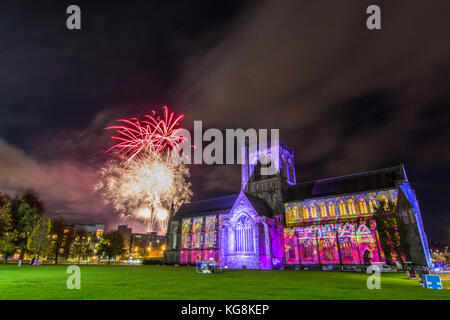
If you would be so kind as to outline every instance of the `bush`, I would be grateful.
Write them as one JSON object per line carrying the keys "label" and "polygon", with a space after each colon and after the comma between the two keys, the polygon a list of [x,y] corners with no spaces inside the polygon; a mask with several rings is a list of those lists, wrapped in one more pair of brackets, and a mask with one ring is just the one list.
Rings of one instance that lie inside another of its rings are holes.
{"label": "bush", "polygon": [[142,264],[145,265],[162,265],[163,263],[163,259],[159,258],[146,258],[148,259],[143,259],[143,260]]}

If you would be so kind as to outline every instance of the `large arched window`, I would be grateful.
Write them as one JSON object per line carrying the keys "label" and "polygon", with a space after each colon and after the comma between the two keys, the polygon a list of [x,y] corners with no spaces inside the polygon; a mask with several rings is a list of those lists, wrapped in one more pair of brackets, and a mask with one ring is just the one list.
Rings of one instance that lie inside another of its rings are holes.
{"label": "large arched window", "polygon": [[254,252],[253,239],[253,224],[251,218],[246,215],[244,215],[239,218],[235,224],[235,252]]}
{"label": "large arched window", "polygon": [[215,226],[216,222],[216,217],[212,216],[208,217],[207,217],[205,225],[205,247],[207,248],[211,248],[215,246],[216,238]]}

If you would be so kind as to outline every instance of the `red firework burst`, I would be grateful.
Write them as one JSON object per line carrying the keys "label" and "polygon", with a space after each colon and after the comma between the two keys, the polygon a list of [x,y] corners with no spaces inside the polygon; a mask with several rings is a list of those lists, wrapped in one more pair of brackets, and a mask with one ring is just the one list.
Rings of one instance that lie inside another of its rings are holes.
{"label": "red firework burst", "polygon": [[178,134],[181,128],[177,128],[181,120],[185,116],[181,115],[175,117],[173,112],[169,114],[168,106],[163,106],[164,112],[163,118],[156,116],[156,111],[152,111],[153,115],[145,115],[146,120],[140,120],[136,118],[124,119],[117,120],[123,125],[110,126],[105,129],[115,129],[117,135],[110,137],[114,140],[119,141],[105,152],[116,150],[119,155],[128,161],[139,155],[144,153],[153,156],[172,150],[175,146],[183,141],[184,137]]}

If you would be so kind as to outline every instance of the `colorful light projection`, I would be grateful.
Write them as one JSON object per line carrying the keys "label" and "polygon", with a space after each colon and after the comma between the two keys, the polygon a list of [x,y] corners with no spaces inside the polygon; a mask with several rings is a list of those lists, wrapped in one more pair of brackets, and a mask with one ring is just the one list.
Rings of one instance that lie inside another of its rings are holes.
{"label": "colorful light projection", "polygon": [[377,192],[360,194],[342,197],[331,197],[287,203],[285,204],[286,220],[287,225],[292,226],[304,223],[311,222],[329,221],[338,219],[353,218],[364,218],[371,217],[381,201],[387,202],[392,200],[395,204],[397,200],[397,190],[394,189]]}
{"label": "colorful light projection", "polygon": [[202,247],[203,237],[203,217],[199,217],[201,218],[195,218],[193,219],[192,238],[193,239],[192,244],[193,249],[199,249]]}
{"label": "colorful light projection", "polygon": [[190,249],[191,247],[191,227],[192,229],[191,219],[183,219],[182,225],[181,242],[181,248],[184,249]]}
{"label": "colorful light projection", "polygon": [[[220,252],[218,249],[218,233],[223,222],[224,216],[220,216],[219,220],[216,215],[209,215],[211,216],[182,219],[181,245],[180,262],[182,264],[194,264],[199,261],[206,260],[211,260],[211,258],[216,261],[220,261]],[[219,221],[219,225],[216,224]]]}
{"label": "colorful light projection", "polygon": [[216,232],[216,227],[217,217],[215,216],[208,216],[207,218],[206,216],[205,227],[205,248],[214,248],[216,244],[217,235]]}
{"label": "colorful light projection", "polygon": [[285,229],[285,255],[287,264],[362,264],[381,263],[385,262],[383,253],[379,243],[374,219],[366,221],[328,224],[319,225],[295,227]]}

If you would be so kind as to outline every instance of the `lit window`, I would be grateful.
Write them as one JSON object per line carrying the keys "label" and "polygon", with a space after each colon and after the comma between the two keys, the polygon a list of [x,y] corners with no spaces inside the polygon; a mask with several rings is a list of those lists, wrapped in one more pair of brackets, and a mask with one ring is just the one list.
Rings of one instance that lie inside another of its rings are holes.
{"label": "lit window", "polygon": [[335,210],[335,205],[333,203],[329,203],[328,208],[329,215],[330,217],[334,217],[336,215]]}
{"label": "lit window", "polygon": [[309,214],[308,209],[307,207],[303,207],[301,208],[302,218],[305,220],[309,219]]}
{"label": "lit window", "polygon": [[359,210],[361,214],[366,214],[368,213],[366,203],[364,199],[360,199],[358,203],[359,206]]}
{"label": "lit window", "polygon": [[310,208],[310,218],[315,219],[313,218],[317,218],[317,209],[315,205],[312,205]]}
{"label": "lit window", "polygon": [[342,247],[343,258],[347,259],[351,259],[353,257],[352,248],[352,244],[350,239],[348,238],[343,238],[342,241],[341,245]]}
{"label": "lit window", "polygon": [[299,207],[300,206],[296,205],[292,208],[292,215],[294,220],[298,220],[300,218],[299,215]]}
{"label": "lit window", "polygon": [[248,216],[244,215],[239,218],[235,225],[235,248],[236,252],[253,252],[254,248],[253,243],[253,233],[252,220]]}
{"label": "lit window", "polygon": [[348,202],[348,211],[349,215],[356,215],[356,212],[354,202],[351,198]]}
{"label": "lit window", "polygon": [[338,207],[339,211],[339,215],[342,216],[348,215],[347,214],[347,213],[344,202],[341,200],[339,203]]}
{"label": "lit window", "polygon": [[321,202],[319,205],[320,209],[320,216],[323,217],[327,217],[327,212],[325,204]]}

